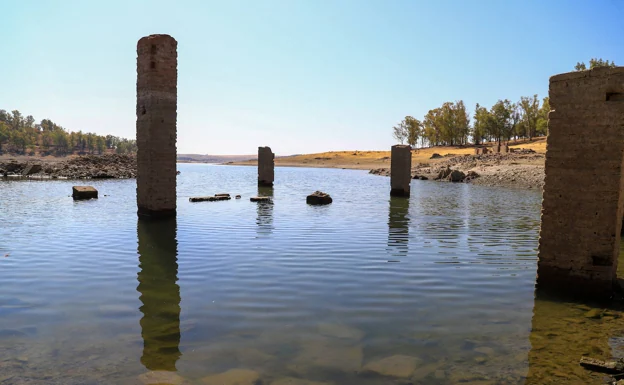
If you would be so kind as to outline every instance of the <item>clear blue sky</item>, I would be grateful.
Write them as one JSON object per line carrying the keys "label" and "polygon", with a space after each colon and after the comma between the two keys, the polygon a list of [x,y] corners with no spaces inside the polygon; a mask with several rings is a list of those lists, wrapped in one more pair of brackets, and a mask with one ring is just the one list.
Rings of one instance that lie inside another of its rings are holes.
{"label": "clear blue sky", "polygon": [[477,102],[490,107],[498,98],[515,100],[524,95],[546,95],[550,75],[571,71],[575,63],[599,56],[624,66],[624,0],[531,0],[411,1],[389,0],[179,1],[0,0],[0,34],[2,51],[0,63],[0,108],[33,115],[38,121],[47,117],[69,129],[135,137],[136,41],[144,35],[166,33],[178,39],[178,153],[253,154],[260,145],[270,145],[278,155],[346,149],[387,149],[393,144],[390,128],[407,114],[420,118],[430,109],[449,101],[463,99],[471,112]]}

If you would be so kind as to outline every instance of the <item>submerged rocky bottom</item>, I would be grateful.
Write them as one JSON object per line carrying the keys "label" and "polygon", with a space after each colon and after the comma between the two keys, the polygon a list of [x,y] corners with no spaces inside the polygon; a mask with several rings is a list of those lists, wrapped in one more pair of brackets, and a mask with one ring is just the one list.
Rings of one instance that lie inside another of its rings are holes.
{"label": "submerged rocky bottom", "polygon": [[[92,340],[89,336],[92,325],[64,329],[61,325],[54,335],[38,338],[36,329],[0,329],[0,384],[190,384],[225,385],[292,384],[296,385],[333,384],[464,384],[480,385],[513,384],[600,384],[610,381],[608,376],[583,369],[578,362],[583,355],[603,359],[624,356],[624,320],[619,309],[608,309],[581,304],[551,301],[537,298],[530,331],[518,328],[516,333],[499,334],[503,330],[509,331],[508,325],[493,326],[473,335],[457,335],[443,327],[425,334],[370,332],[351,326],[334,323],[319,322],[316,328],[305,329],[294,326],[272,330],[243,330],[223,336],[193,340],[194,335],[200,336],[201,322],[197,320],[162,322],[147,335],[129,333],[117,334],[106,340]],[[179,333],[191,336],[178,345]],[[141,367],[137,365],[135,354],[140,352]]]}

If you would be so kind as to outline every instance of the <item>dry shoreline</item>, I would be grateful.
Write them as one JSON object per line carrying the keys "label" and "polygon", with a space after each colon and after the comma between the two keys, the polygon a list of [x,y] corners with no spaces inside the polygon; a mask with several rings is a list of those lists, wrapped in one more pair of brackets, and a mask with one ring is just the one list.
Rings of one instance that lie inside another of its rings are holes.
{"label": "dry shoreline", "polygon": [[[544,137],[537,140],[512,143],[510,147],[513,152],[502,154],[474,155],[475,146],[449,147],[434,147],[414,150],[412,156],[412,176],[416,179],[424,179],[435,180],[443,169],[448,168],[472,175],[464,182],[479,185],[541,190],[544,182],[544,166],[546,142]],[[276,157],[275,162],[276,167],[301,167],[324,168],[356,169],[367,170],[372,174],[384,176],[389,176],[390,168],[390,151],[340,151],[323,153]],[[229,162],[224,164],[231,165],[257,166],[257,160],[251,160],[240,162]]]}

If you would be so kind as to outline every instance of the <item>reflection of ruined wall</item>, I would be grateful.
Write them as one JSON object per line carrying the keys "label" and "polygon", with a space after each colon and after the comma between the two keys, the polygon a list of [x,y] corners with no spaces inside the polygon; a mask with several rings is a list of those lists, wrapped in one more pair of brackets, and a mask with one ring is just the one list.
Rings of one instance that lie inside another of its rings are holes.
{"label": "reflection of ruined wall", "polygon": [[142,304],[140,310],[143,315],[140,322],[144,346],[141,361],[148,370],[163,370],[176,371],[175,365],[181,354],[179,350],[180,336],[180,289],[177,283],[178,265],[177,260],[176,222],[174,218],[162,221],[139,221],[137,230],[138,238],[139,268],[138,279],[139,283],[137,290],[140,294],[139,298]]}
{"label": "reflection of ruined wall", "polygon": [[274,155],[269,147],[258,147],[258,184],[262,186],[273,186],[274,178]]}
{"label": "reflection of ruined wall", "polygon": [[177,106],[177,41],[168,35],[152,35],[140,39],[137,46],[137,144],[138,148],[137,161],[137,194],[138,212],[140,216],[166,216],[175,214],[176,206],[176,128]]}
{"label": "reflection of ruined wall", "polygon": [[394,145],[391,149],[391,190],[390,194],[393,196],[410,196],[411,169],[411,147],[408,145]]}
{"label": "reflection of ruined wall", "polygon": [[622,209],[622,167],[624,143],[624,101],[616,101],[619,93],[624,93],[624,67],[614,69],[604,68],[559,75],[551,77],[549,90],[551,110],[549,117],[549,133],[547,144],[538,269],[538,285],[587,292],[610,292],[615,275],[619,250]]}

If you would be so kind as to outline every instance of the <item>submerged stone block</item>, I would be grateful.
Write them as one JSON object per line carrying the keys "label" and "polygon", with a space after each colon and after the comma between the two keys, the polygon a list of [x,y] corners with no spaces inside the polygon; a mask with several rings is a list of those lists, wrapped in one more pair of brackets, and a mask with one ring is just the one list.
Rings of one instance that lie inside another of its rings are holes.
{"label": "submerged stone block", "polygon": [[252,202],[263,202],[272,203],[272,198],[267,196],[258,196],[254,197],[251,197],[250,200]]}
{"label": "submerged stone block", "polygon": [[319,191],[317,191],[307,196],[306,201],[307,204],[314,205],[323,205],[330,204],[334,201],[333,200],[329,194]]}
{"label": "submerged stone block", "polygon": [[411,147],[408,145],[394,145],[391,149],[391,170],[390,174],[391,184],[390,196],[401,196],[410,197],[411,167]]}
{"label": "submerged stone block", "polygon": [[98,197],[98,191],[94,187],[90,186],[72,186],[72,196],[74,200],[78,200],[97,199]]}
{"label": "submerged stone block", "polygon": [[206,201],[210,202],[217,201],[222,201],[229,200],[232,198],[228,195],[217,195],[213,196],[193,197],[188,198],[190,202],[202,202]]}

